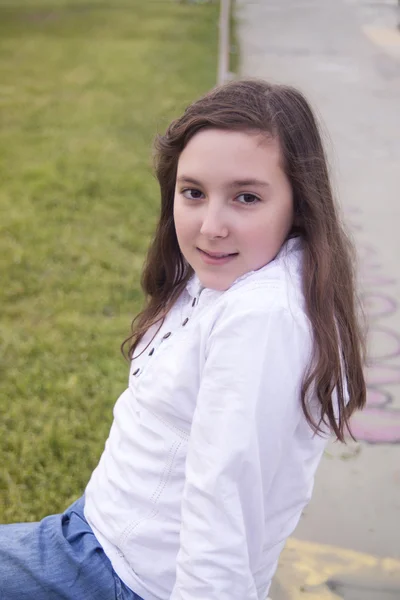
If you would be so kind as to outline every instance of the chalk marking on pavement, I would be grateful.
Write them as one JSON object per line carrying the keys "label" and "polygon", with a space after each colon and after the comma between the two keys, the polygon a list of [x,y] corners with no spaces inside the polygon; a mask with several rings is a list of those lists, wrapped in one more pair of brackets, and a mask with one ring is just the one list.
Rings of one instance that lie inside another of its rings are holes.
{"label": "chalk marking on pavement", "polygon": [[392,28],[382,28],[370,26],[365,26],[361,29],[371,42],[372,42],[393,56],[400,58],[400,31]]}
{"label": "chalk marking on pavement", "polygon": [[[352,418],[351,429],[356,438],[372,444],[400,444],[400,407],[398,401],[399,395],[394,391],[393,386],[400,387],[400,330],[392,325],[387,319],[394,316],[400,316],[400,308],[397,298],[396,291],[392,288],[398,283],[396,279],[384,273],[377,249],[371,244],[363,242],[358,244],[360,263],[360,282],[362,290],[361,297],[364,308],[368,317],[370,345],[369,350],[369,364],[366,370],[367,390],[367,405],[363,411],[355,413]],[[354,206],[350,213],[352,217],[350,221],[354,230],[362,231],[358,218],[358,211]]]}
{"label": "chalk marking on pavement", "polygon": [[375,577],[400,587],[400,560],[387,557],[383,558],[339,547],[298,540],[290,537],[281,556],[277,577],[277,581],[282,589],[287,600],[342,600],[342,596],[339,596],[329,589],[327,582],[351,575],[365,582],[367,573],[370,580]]}

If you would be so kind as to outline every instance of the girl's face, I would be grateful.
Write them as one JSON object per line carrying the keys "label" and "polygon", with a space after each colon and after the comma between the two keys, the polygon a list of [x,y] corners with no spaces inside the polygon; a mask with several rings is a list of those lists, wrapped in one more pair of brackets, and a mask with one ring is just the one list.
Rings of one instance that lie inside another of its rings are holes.
{"label": "girl's face", "polygon": [[288,235],[293,223],[293,203],[291,187],[282,167],[281,154],[278,141],[256,133],[207,129],[195,134],[179,157],[174,202],[174,220],[180,250],[199,278],[204,287],[222,291],[228,289],[238,277],[264,266],[275,257]]}

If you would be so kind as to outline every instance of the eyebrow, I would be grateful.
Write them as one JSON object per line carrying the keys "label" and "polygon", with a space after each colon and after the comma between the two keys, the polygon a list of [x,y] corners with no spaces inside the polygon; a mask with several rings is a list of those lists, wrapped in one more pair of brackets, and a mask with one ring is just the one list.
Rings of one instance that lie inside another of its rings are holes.
{"label": "eyebrow", "polygon": [[[269,183],[264,181],[253,178],[248,178],[250,179],[235,180],[229,183],[228,187],[233,188],[239,188],[245,186],[249,186],[268,187]],[[188,176],[183,175],[177,178],[178,183],[185,183],[200,186],[202,185],[200,181]]]}

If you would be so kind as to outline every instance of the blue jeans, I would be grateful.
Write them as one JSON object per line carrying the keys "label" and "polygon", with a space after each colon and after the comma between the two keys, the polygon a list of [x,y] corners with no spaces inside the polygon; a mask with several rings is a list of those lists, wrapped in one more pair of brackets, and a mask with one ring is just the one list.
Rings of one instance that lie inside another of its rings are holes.
{"label": "blue jeans", "polygon": [[0,600],[142,600],[121,581],[114,571],[111,564],[84,517],[84,496],[69,507],[63,514],[49,516],[36,523],[24,523],[0,526]]}

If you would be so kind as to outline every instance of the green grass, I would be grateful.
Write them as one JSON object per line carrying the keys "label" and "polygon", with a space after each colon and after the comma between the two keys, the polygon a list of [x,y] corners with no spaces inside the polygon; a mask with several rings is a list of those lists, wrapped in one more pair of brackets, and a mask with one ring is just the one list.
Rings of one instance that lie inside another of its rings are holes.
{"label": "green grass", "polygon": [[158,215],[159,193],[151,169],[151,143],[154,136],[195,97],[214,85],[217,61],[218,3],[190,4],[166,0],[5,1],[0,0],[0,301],[0,522],[34,520],[61,510],[81,494],[100,456],[111,424],[113,403],[126,386],[128,369],[118,350],[142,301],[139,279],[143,260]]}
{"label": "green grass", "polygon": [[239,42],[237,30],[237,24],[235,10],[236,12],[236,3],[232,1],[231,3],[231,7],[229,25],[229,39],[230,43],[229,48],[229,71],[236,77],[239,73],[240,68],[239,61]]}

